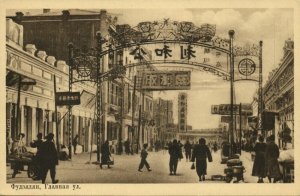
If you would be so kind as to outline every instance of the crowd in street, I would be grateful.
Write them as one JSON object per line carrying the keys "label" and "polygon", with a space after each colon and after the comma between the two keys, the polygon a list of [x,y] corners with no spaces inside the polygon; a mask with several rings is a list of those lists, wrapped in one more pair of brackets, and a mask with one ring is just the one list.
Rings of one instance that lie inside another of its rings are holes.
{"label": "crowd in street", "polygon": [[[163,150],[165,152],[167,151],[169,155],[169,175],[173,176],[177,176],[177,167],[180,161],[185,157],[186,162],[191,162],[191,169],[195,169],[200,181],[205,181],[205,175],[207,175],[207,161],[212,162],[211,150],[216,152],[219,148],[219,146],[215,141],[214,143],[210,142],[206,144],[206,139],[202,138],[195,144],[188,141],[188,140],[183,144],[175,139],[164,144],[163,142],[157,141],[153,144],[154,148],[149,148],[148,144],[143,144],[140,154],[141,159],[139,165],[137,162],[137,171],[142,172],[145,166],[148,172],[152,171],[151,164],[147,162],[148,150],[155,151]],[[270,182],[277,182],[282,179],[282,169],[279,164],[280,156],[281,154],[283,156],[285,152],[281,152],[275,142],[275,136],[273,135],[266,138],[266,143],[264,136],[259,136],[253,150],[255,154],[252,171],[252,176],[258,176],[258,183],[263,183],[266,176]],[[58,165],[58,160],[68,160],[68,154],[63,146],[58,153],[53,140],[54,136],[53,133],[49,133],[44,139],[42,133],[37,133],[37,140],[31,141],[30,146],[37,149],[35,156],[31,157],[36,169],[35,172],[34,180],[41,180],[44,184],[49,170],[52,183],[57,183],[56,174],[56,165]],[[101,160],[99,164],[101,169],[106,165],[110,169],[114,162],[111,152],[111,147],[108,140],[101,145]],[[7,151],[12,157],[26,152],[24,140],[25,135],[21,132],[18,139],[13,142],[10,150],[7,141]],[[125,154],[130,155],[135,154],[130,141],[126,140],[119,148],[119,154],[123,154],[123,145],[124,147]],[[18,173],[22,170],[23,165],[20,162],[10,163],[13,170],[12,178],[15,178]],[[76,151],[79,138],[77,134],[73,139],[72,143],[75,156],[77,151]]]}

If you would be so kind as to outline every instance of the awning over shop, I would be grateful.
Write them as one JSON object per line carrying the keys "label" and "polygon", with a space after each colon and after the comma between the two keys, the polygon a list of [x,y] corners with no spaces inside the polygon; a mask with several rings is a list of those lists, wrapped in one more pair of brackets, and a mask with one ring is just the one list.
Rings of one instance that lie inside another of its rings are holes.
{"label": "awning over shop", "polygon": [[25,87],[25,88],[29,86],[30,85],[34,85],[36,84],[36,80],[31,78],[27,76],[13,71],[7,70],[6,75],[6,86],[17,88],[18,86],[19,78],[22,80],[20,81],[23,88]]}

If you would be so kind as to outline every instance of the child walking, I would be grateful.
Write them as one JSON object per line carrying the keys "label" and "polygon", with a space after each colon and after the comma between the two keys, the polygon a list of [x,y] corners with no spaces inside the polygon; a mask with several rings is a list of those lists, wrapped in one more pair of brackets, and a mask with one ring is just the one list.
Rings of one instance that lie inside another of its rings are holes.
{"label": "child walking", "polygon": [[141,160],[138,171],[141,172],[143,171],[141,170],[144,166],[145,165],[148,171],[152,171],[150,168],[150,167],[146,159],[148,155],[147,149],[148,145],[146,143],[145,145],[144,143],[143,148],[141,152]]}

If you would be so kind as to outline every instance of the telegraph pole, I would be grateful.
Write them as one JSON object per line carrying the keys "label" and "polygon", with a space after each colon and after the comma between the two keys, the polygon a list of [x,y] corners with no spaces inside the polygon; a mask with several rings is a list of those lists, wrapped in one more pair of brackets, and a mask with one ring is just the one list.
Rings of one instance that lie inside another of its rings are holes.
{"label": "telegraph pole", "polygon": [[265,134],[262,129],[263,129],[262,124],[263,124],[262,119],[263,104],[262,85],[262,47],[263,43],[261,40],[259,43],[259,87],[258,94],[259,99],[258,104],[258,130],[261,134],[265,135]]}
{"label": "telegraph pole", "polygon": [[57,149],[58,153],[60,151],[59,140],[59,127],[58,127],[60,123],[59,124],[58,118],[57,105],[55,96],[56,94],[57,89],[56,88],[56,77],[54,74],[54,94],[55,110],[55,120],[54,118],[56,125],[56,141]]}
{"label": "telegraph pole", "polygon": [[[69,92],[72,92],[73,74],[73,55],[74,55],[73,51],[74,47],[72,43],[71,43],[68,45],[69,49]],[[72,159],[72,126],[72,108],[70,104],[68,107],[68,124],[69,142],[69,159]]]}
{"label": "telegraph pole", "polygon": [[230,154],[232,154],[232,149],[234,141],[233,134],[234,123],[233,120],[234,116],[233,115],[233,100],[234,94],[233,90],[234,78],[234,62],[233,45],[233,38],[235,33],[234,30],[230,30],[229,32],[230,42],[229,46],[230,52],[230,119],[231,117],[229,132],[230,130],[230,142],[231,146],[230,150]]}
{"label": "telegraph pole", "polygon": [[[131,134],[133,140],[133,138],[134,132],[134,125],[135,109],[135,101],[136,85],[136,76],[134,76],[134,84],[133,88],[132,103],[132,121]],[[132,143],[133,141],[132,139]]]}
{"label": "telegraph pole", "polygon": [[100,133],[101,127],[100,128],[101,115],[100,117],[101,109],[100,97],[101,89],[100,91],[101,86],[100,71],[101,61],[102,43],[102,37],[100,32],[97,32],[97,36],[96,34],[97,40],[97,62],[96,85],[97,85],[96,92],[96,119],[97,117],[96,122],[97,140],[97,162],[101,163],[100,162]]}

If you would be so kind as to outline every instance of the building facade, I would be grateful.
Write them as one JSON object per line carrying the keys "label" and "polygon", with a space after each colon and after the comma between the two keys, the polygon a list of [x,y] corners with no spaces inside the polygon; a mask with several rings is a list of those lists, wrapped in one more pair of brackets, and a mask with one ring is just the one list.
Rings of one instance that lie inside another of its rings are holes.
{"label": "building facade", "polygon": [[[68,60],[68,43],[73,42],[76,48],[92,48],[96,46],[96,32],[100,32],[106,42],[103,46],[105,48],[114,47],[112,40],[114,40],[113,34],[117,31],[117,18],[109,14],[104,10],[97,12],[76,9],[72,10],[65,10],[61,12],[51,12],[45,9],[43,14],[39,15],[30,16],[19,13],[14,17],[8,17],[8,20],[12,22],[11,18],[19,24],[14,23],[16,26],[24,31],[24,36],[18,39],[24,40],[26,51],[22,51],[25,53],[31,52],[34,59],[39,58],[46,60],[45,65],[41,65],[37,73],[43,77],[47,77],[49,81],[49,88],[53,90],[50,93],[46,90],[36,90],[39,86],[30,87],[41,93],[45,93],[50,96],[54,96],[53,87],[53,78],[55,74],[59,84],[57,86],[60,91],[67,91],[69,79],[68,65],[64,62]],[[141,144],[145,142],[149,142],[153,137],[154,132],[153,123],[153,113],[152,92],[142,92],[138,85],[134,86],[134,77],[138,74],[139,70],[149,69],[148,65],[128,68],[124,77],[113,80],[105,80],[101,85],[101,108],[102,112],[101,119],[101,141],[108,140],[112,146],[116,146],[119,140],[123,142],[128,139],[133,143],[138,140]],[[87,136],[82,136],[86,130],[94,130],[93,123],[93,119],[95,119],[95,98],[96,88],[94,83],[88,82],[81,82],[73,85],[73,91],[81,91],[81,101],[80,110],[76,110],[77,106],[72,108],[74,126],[78,124],[79,128],[73,127],[74,135],[79,133],[80,138],[78,143],[83,146],[86,151],[91,150],[87,146],[92,142],[86,142],[89,138],[96,141],[95,133],[93,136],[93,131]],[[137,60],[130,53],[132,49],[127,48],[117,51],[113,50],[109,54],[102,56],[101,68],[101,72],[106,72],[116,66],[120,66],[135,63]],[[37,117],[32,116],[32,119],[41,118],[43,122],[49,118],[50,123],[54,108],[54,100],[51,98],[43,108],[46,112],[40,114],[39,109],[36,113]],[[39,127],[45,127],[41,130],[48,129],[53,129],[53,124],[49,124],[37,123]],[[63,112],[59,112],[60,116],[67,120],[67,108],[62,107]],[[62,126],[62,132],[67,133],[67,122],[63,121],[60,126]],[[52,69],[61,69],[62,74],[49,69],[48,61],[53,64]],[[143,61],[151,59],[151,54],[148,53],[143,55]],[[82,116],[86,110],[90,113],[84,118],[78,118],[75,116]],[[64,137],[61,143],[67,145],[68,143],[68,137]],[[54,56],[48,56],[48,54],[52,54],[65,61],[56,61]],[[8,102],[12,102],[10,96],[7,90]],[[139,112],[143,116],[139,122]],[[28,70],[32,69],[34,73],[36,69],[27,67]],[[52,113],[48,115],[48,109]],[[48,51],[37,50],[36,48]],[[45,117],[44,113],[50,117]]]}
{"label": "building facade", "polygon": [[154,100],[153,114],[154,118],[155,127],[157,136],[157,139],[164,141],[165,139],[165,133],[168,132],[174,132],[177,130],[177,126],[175,124],[174,126],[173,111],[173,101],[171,100],[165,100],[161,98],[159,98]]}
{"label": "building facade", "polygon": [[276,114],[274,118],[274,125],[272,130],[266,130],[270,134],[274,134],[278,143],[280,147],[283,147],[285,142],[290,142],[294,143],[294,41],[290,40],[286,40],[283,49],[283,57],[278,67],[271,72],[269,76],[268,80],[264,86],[263,91],[263,98],[265,107],[265,111],[271,112]]}
{"label": "building facade", "polygon": [[[56,79],[56,91],[68,91],[68,81],[69,83],[68,72],[69,67],[63,60],[58,60],[53,56],[48,56],[45,51],[37,50],[34,44],[29,44],[23,45],[23,27],[15,23],[10,19],[6,19],[6,54],[7,58],[6,65],[6,128],[12,139],[17,139],[18,132],[24,133],[27,147],[32,140],[36,139],[36,135],[40,132],[45,136],[49,133],[54,133],[56,136],[56,125],[58,128],[59,140],[60,144],[68,144],[69,133],[67,128],[68,120],[66,115],[67,111],[67,107],[58,107],[58,116],[59,122],[55,123],[54,84],[54,76]],[[94,124],[93,118],[94,114],[93,106],[87,104],[88,97],[82,100],[84,105],[74,106],[73,110],[72,125],[72,135],[79,135],[79,142],[82,144],[84,152],[89,150],[91,145],[95,145],[95,141],[92,141],[92,136]],[[74,90],[88,95],[95,94],[95,89],[90,84],[82,83],[74,85]],[[26,81],[34,81],[33,85],[26,85]],[[20,93],[18,96],[18,89],[20,83]],[[18,101],[20,106],[18,111]]]}

